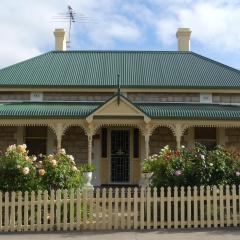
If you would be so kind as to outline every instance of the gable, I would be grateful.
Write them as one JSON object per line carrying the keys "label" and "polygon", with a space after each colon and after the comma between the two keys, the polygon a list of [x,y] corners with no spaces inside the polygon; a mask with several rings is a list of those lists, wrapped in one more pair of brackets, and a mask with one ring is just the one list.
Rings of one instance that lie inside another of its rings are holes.
{"label": "gable", "polygon": [[92,118],[117,117],[130,117],[134,118],[136,117],[140,117],[144,119],[144,121],[149,122],[150,118],[143,112],[134,105],[128,100],[122,96],[121,95],[119,100],[118,101],[118,96],[114,96],[113,98],[106,102],[100,107],[90,114],[86,119],[89,123],[90,122],[94,119]]}

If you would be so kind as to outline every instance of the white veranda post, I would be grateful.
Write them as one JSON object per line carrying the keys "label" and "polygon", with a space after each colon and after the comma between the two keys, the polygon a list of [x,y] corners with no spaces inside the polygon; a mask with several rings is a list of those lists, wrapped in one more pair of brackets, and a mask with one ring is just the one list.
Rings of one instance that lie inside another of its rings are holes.
{"label": "white veranda post", "polygon": [[147,159],[149,156],[149,146],[150,134],[145,134],[144,139],[145,137],[145,158]]}
{"label": "white veranda post", "polygon": [[55,130],[57,142],[57,151],[61,151],[60,150],[62,146],[62,136],[64,133],[64,128],[63,124],[59,123],[55,124],[51,127]]}
{"label": "white veranda post", "polygon": [[181,138],[183,134],[184,130],[184,126],[183,126],[180,124],[176,124],[175,127],[175,134],[177,146],[178,151],[181,147]]}
{"label": "white veranda post", "polygon": [[92,133],[88,134],[88,164],[92,164],[92,134],[90,134]]}

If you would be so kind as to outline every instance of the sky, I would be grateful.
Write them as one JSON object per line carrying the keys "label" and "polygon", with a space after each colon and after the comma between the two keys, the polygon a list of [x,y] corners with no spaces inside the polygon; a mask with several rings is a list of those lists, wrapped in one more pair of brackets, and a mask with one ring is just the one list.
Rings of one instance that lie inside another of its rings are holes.
{"label": "sky", "polygon": [[[5,67],[52,50],[54,50],[54,41],[53,30],[56,28],[65,28],[68,32],[68,24],[64,20],[60,21],[56,21],[54,17],[67,12],[67,6],[70,5],[76,13],[76,21],[73,25],[71,33],[71,50],[159,50],[163,51],[168,50],[177,50],[176,30],[180,27],[188,27],[192,29],[191,42],[191,51],[192,51],[240,70],[240,0],[1,0],[0,23],[1,36],[0,37],[0,68]],[[87,17],[87,21],[82,19]]]}

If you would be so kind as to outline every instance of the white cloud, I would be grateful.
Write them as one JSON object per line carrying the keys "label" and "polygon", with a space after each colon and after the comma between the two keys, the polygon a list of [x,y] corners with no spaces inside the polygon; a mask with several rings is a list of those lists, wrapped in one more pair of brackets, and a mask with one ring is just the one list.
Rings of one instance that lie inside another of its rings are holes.
{"label": "white cloud", "polygon": [[54,49],[54,39],[52,31],[57,27],[67,27],[67,24],[62,22],[58,23],[52,21],[52,17],[61,12],[65,12],[69,3],[77,12],[94,19],[96,23],[88,22],[87,24],[76,22],[73,27],[72,36],[72,49],[114,49],[121,48],[121,44],[125,46],[136,43],[147,49],[144,44],[159,41],[159,45],[163,50],[166,47],[176,46],[176,38],[175,34],[178,27],[192,27],[192,40],[200,44],[202,48],[206,49],[210,48],[216,52],[239,53],[240,49],[240,33],[239,29],[240,15],[240,5],[239,0],[210,0],[130,0],[43,0],[39,1],[33,0],[1,0],[0,27],[1,31],[0,44],[0,68],[37,55],[44,51]]}
{"label": "white cloud", "polygon": [[94,44],[96,46],[100,48],[113,48],[115,45],[115,41],[129,42],[133,42],[137,41],[140,37],[141,33],[137,26],[133,23],[124,17],[116,16],[117,17],[112,17],[112,21],[105,21],[100,24],[95,25],[88,28],[88,33],[91,40]]}
{"label": "white cloud", "polygon": [[169,13],[167,18],[164,14],[164,18],[155,19],[156,29],[157,35],[160,41],[161,41],[165,44],[172,44],[175,39],[175,32],[178,27],[190,27],[192,30],[192,37],[193,41],[197,41],[207,48],[210,47],[217,51],[222,50],[220,51],[231,52],[240,51],[240,31],[238,31],[240,19],[240,7],[238,1],[224,1],[220,0],[204,1],[198,0],[200,1],[189,1],[190,4],[177,4],[174,6],[169,7]]}
{"label": "white cloud", "polygon": [[60,8],[55,8],[56,0],[46,5],[43,4],[39,1],[32,1],[28,0],[20,1],[8,1],[2,0],[1,2],[0,27],[1,31],[0,46],[0,68],[14,63],[34,56],[40,54],[41,50],[49,41],[49,40],[53,41],[51,18],[55,11],[59,12]]}
{"label": "white cloud", "polygon": [[87,47],[102,48],[111,46],[114,47],[116,41],[129,42],[137,41],[141,37],[141,32],[137,25],[123,14],[119,12],[119,4],[122,2],[118,0],[63,0],[43,0],[39,1],[27,0],[1,0],[0,28],[2,34],[0,40],[0,68],[34,56],[41,53],[45,49],[54,49],[54,44],[53,29],[57,27],[63,27],[67,28],[67,23],[61,22],[54,22],[53,17],[66,10],[68,4],[72,5],[76,12],[82,14],[95,20],[97,24],[78,22],[75,23],[73,28],[72,37],[75,41],[72,45],[77,49],[81,48],[81,44],[85,41]]}

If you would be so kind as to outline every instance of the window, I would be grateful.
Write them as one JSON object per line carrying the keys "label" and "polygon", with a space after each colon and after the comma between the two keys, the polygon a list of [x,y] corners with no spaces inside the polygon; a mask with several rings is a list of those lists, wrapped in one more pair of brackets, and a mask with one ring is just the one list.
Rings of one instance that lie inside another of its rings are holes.
{"label": "window", "polygon": [[134,156],[132,157],[136,158],[139,158],[139,129],[135,128],[134,130],[133,143],[133,154]]}
{"label": "window", "polygon": [[195,130],[195,142],[199,143],[206,146],[206,148],[210,150],[211,149],[215,148],[217,144],[216,137],[216,128],[206,127],[196,127]]}
{"label": "window", "polygon": [[108,145],[107,138],[107,128],[102,128],[101,141],[101,145],[102,147],[101,152],[102,158],[107,158],[107,143]]}
{"label": "window", "polygon": [[38,127],[26,127],[25,132],[25,142],[29,151],[29,154],[32,155],[39,155],[40,153],[45,155],[46,154],[47,144],[47,127],[40,127],[36,126]]}

